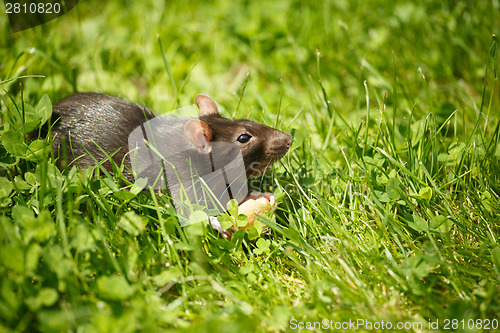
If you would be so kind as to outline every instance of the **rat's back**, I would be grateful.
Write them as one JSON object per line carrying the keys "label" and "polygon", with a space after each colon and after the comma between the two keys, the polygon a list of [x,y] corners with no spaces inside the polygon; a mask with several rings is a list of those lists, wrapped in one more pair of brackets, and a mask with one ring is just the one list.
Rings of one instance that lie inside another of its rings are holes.
{"label": "rat's back", "polygon": [[106,156],[103,151],[109,154],[117,152],[113,157],[116,163],[120,164],[128,149],[128,137],[132,130],[153,117],[152,111],[119,98],[97,93],[79,93],[70,96],[53,105],[52,127],[52,133],[55,137],[53,145],[55,151],[60,157],[62,164],[69,163],[76,159],[76,163],[81,167],[85,168],[96,163],[89,153],[98,161]]}

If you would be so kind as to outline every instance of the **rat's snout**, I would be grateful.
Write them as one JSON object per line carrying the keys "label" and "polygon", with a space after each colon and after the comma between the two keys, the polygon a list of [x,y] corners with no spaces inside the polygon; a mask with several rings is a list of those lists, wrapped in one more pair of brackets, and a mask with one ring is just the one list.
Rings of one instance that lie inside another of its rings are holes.
{"label": "rat's snout", "polygon": [[288,133],[284,133],[286,138],[285,139],[285,144],[287,148],[291,148],[290,147],[293,141],[293,137],[289,134]]}
{"label": "rat's snout", "polygon": [[290,147],[292,143],[293,139],[291,135],[287,133],[279,131],[277,131],[277,132],[270,141],[269,144],[269,149],[271,153],[271,155],[274,155],[274,159],[275,161],[279,159],[284,156]]}
{"label": "rat's snout", "polygon": [[274,141],[276,142],[273,144],[287,150],[289,149],[292,143],[293,139],[291,135],[289,133],[283,132],[280,131],[279,134],[281,134],[277,136]]}

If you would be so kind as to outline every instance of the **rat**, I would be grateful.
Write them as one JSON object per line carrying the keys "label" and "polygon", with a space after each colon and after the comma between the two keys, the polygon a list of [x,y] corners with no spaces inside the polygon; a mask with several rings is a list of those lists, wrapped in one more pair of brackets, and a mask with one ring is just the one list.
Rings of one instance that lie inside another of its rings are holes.
{"label": "rat", "polygon": [[[77,93],[65,98],[53,105],[52,124],[51,132],[54,137],[53,148],[59,158],[59,162],[62,167],[70,163],[76,164],[84,169],[106,158],[106,154],[111,155],[117,165],[125,164],[123,175],[133,183],[134,179],[131,170],[129,137],[134,130],[140,127],[145,134],[148,122],[152,122],[157,115],[147,108],[120,98],[98,93]],[[263,124],[246,119],[229,119],[221,116],[214,101],[207,95],[200,94],[195,97],[195,102],[200,112],[199,118],[158,126],[155,140],[167,147],[182,141],[191,159],[205,161],[209,158],[213,170],[213,156],[218,157],[225,153],[233,155],[234,149],[229,149],[225,152],[216,148],[219,143],[230,143],[241,152],[246,178],[260,177],[271,168],[272,164],[280,159],[286,154],[292,143],[292,135]],[[265,197],[273,207],[276,201],[271,193],[250,192],[240,203],[249,199]],[[212,227],[227,237],[216,220],[211,217]],[[108,171],[112,171],[112,165],[108,160],[102,164]],[[40,133],[47,134],[47,127]],[[203,164],[210,166],[210,162]]]}

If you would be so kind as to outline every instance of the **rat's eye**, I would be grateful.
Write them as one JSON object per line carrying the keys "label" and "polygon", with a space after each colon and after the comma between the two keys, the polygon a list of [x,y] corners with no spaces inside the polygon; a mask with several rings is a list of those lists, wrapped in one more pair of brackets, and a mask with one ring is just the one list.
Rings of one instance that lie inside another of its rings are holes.
{"label": "rat's eye", "polygon": [[245,143],[249,141],[251,137],[250,135],[246,134],[242,134],[238,137],[237,141],[240,143]]}

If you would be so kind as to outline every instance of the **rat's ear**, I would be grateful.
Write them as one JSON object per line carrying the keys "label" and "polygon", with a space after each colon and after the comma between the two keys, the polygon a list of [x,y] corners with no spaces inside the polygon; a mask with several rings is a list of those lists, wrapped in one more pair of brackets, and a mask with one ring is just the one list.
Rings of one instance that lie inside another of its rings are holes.
{"label": "rat's ear", "polygon": [[216,105],[213,99],[206,95],[200,94],[198,94],[195,98],[195,102],[199,109],[201,114],[204,115],[219,115],[219,113]]}
{"label": "rat's ear", "polygon": [[206,154],[211,152],[212,148],[210,143],[212,139],[212,132],[208,125],[204,122],[196,119],[191,119],[185,124],[184,129],[185,134],[190,143],[196,147],[200,153],[204,153]]}

